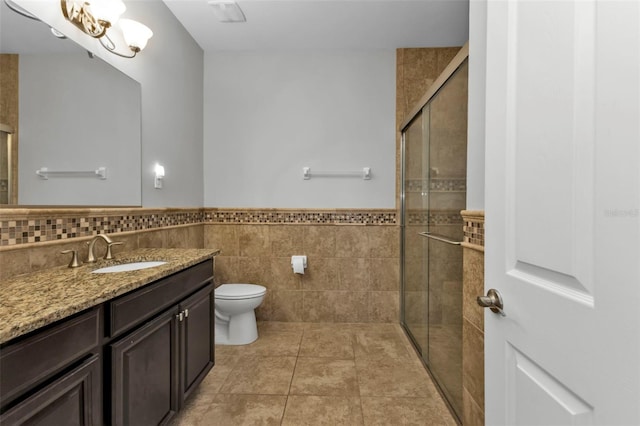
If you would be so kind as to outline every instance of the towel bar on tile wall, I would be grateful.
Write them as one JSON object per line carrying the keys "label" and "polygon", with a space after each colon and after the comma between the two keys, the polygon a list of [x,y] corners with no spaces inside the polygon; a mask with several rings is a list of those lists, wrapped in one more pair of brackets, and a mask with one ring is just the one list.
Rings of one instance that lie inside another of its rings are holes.
{"label": "towel bar on tile wall", "polygon": [[428,232],[420,232],[419,235],[438,241],[453,245],[461,245],[461,242],[455,241],[442,236],[432,234]]}
{"label": "towel bar on tile wall", "polygon": [[361,170],[353,171],[316,171],[312,172],[310,167],[303,167],[303,178],[308,181],[312,176],[317,177],[359,177],[365,180],[371,180],[371,167],[365,167]]}
{"label": "towel bar on tile wall", "polygon": [[107,179],[107,167],[100,167],[96,170],[84,171],[58,171],[50,170],[45,167],[43,167],[38,170],[36,170],[36,174],[45,180],[49,179],[51,177],[98,177],[103,180]]}

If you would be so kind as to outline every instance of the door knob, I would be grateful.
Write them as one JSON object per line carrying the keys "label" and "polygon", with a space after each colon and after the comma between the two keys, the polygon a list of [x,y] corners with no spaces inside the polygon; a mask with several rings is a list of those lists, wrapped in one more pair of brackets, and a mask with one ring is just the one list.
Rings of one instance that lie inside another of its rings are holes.
{"label": "door knob", "polygon": [[489,308],[493,313],[498,313],[502,316],[506,316],[506,315],[503,309],[504,307],[501,295],[497,290],[493,289],[489,289],[486,296],[477,296],[477,303],[482,307]]}

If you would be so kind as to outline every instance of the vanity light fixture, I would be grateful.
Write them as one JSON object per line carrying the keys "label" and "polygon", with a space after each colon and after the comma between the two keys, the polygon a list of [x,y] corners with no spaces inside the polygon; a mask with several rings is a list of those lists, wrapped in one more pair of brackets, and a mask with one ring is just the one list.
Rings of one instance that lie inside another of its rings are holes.
{"label": "vanity light fixture", "polygon": [[154,188],[158,189],[162,189],[163,185],[163,181],[165,174],[165,170],[163,166],[157,163],[155,164],[154,171],[155,175],[154,182]]}
{"label": "vanity light fixture", "polygon": [[225,23],[233,23],[246,22],[246,18],[244,14],[238,5],[235,1],[221,0],[211,0],[207,3],[213,7],[214,13],[219,21]]}
{"label": "vanity light fixture", "polygon": [[[103,47],[110,52],[121,57],[132,58],[144,48],[153,34],[149,28],[139,22],[128,19],[119,19],[126,9],[125,3],[120,0],[61,0],[61,6],[64,17],[85,33],[94,38],[98,39]],[[124,54],[117,51],[115,44],[108,35],[107,31],[113,28],[118,23],[126,44],[132,53]]]}

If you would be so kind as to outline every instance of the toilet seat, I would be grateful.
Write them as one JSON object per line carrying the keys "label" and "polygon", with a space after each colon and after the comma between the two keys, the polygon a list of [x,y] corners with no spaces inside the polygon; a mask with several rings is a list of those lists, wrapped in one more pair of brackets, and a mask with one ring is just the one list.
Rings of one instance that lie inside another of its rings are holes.
{"label": "toilet seat", "polygon": [[266,292],[266,288],[262,286],[253,284],[223,284],[216,288],[214,293],[216,299],[230,300],[251,298],[263,296]]}

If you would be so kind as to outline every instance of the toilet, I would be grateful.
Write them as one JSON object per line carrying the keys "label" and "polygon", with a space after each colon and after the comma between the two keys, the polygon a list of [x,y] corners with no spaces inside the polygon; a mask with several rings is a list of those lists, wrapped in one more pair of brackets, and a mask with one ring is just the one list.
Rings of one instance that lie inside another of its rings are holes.
{"label": "toilet", "polygon": [[266,293],[266,288],[262,286],[253,284],[223,284],[215,289],[215,343],[222,345],[243,345],[251,343],[258,338],[256,319],[254,310],[261,304]]}

